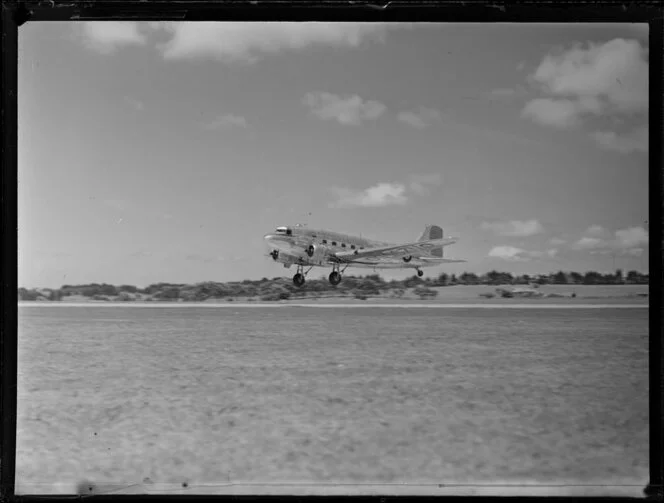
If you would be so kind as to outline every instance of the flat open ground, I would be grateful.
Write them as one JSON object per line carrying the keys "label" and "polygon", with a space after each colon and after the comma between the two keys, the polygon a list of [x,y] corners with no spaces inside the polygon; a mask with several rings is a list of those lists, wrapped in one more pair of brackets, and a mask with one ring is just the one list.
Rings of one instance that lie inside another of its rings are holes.
{"label": "flat open ground", "polygon": [[[648,309],[636,307],[627,309],[392,309],[383,307],[312,309],[276,309],[134,308],[87,305],[83,307],[33,305],[19,308],[17,487],[18,493],[72,493],[85,481],[97,492],[236,493],[240,492],[487,494],[641,494],[648,481]],[[535,483],[537,487],[498,487]]]}

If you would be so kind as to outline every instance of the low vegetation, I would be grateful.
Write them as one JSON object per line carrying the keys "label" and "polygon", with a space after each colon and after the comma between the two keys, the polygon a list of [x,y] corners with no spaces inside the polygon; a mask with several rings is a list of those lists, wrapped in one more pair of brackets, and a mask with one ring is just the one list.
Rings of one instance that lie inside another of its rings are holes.
{"label": "low vegetation", "polygon": [[61,301],[73,296],[81,296],[93,300],[126,301],[171,301],[200,302],[212,299],[233,300],[239,298],[266,301],[276,301],[303,298],[344,297],[365,300],[372,297],[383,296],[391,298],[401,298],[409,291],[422,300],[435,298],[439,292],[432,288],[459,285],[543,285],[547,284],[568,285],[597,285],[648,284],[649,275],[630,270],[625,276],[620,269],[612,274],[603,274],[592,271],[583,274],[575,272],[562,272],[536,276],[518,275],[494,270],[482,275],[465,272],[459,275],[443,273],[436,277],[421,278],[415,275],[402,280],[387,281],[377,274],[362,277],[346,275],[339,285],[333,286],[324,278],[308,279],[304,288],[296,288],[288,278],[279,277],[237,282],[205,282],[194,284],[157,283],[141,288],[131,285],[116,286],[107,284],[64,285],[57,289],[18,289],[18,299],[22,301]]}

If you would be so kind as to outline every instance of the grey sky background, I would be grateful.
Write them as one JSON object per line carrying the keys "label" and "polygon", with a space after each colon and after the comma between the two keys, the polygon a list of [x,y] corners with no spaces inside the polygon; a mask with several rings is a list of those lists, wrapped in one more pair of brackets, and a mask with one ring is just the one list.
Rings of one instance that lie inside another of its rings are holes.
{"label": "grey sky background", "polygon": [[[28,23],[19,30],[19,286],[46,287],[93,282],[144,285],[154,282],[228,281],[285,275],[287,271],[267,258],[262,236],[280,225],[298,223],[394,242],[415,240],[429,222],[460,238],[445,254],[469,260],[428,272],[485,272],[494,268],[519,273],[620,268],[647,271],[648,149],[648,25],[422,24],[240,23],[69,23]],[[385,272],[384,277],[403,277],[413,272]]]}

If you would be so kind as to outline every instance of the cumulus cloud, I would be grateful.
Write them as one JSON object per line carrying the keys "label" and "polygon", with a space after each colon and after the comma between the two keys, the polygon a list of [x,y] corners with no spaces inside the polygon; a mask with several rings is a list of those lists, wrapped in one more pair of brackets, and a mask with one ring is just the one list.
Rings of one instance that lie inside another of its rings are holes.
{"label": "cumulus cloud", "polygon": [[427,128],[435,122],[441,120],[441,115],[439,111],[435,109],[423,107],[421,107],[414,111],[403,111],[398,114],[398,120],[412,127],[419,129]]}
{"label": "cumulus cloud", "polygon": [[323,120],[335,120],[344,125],[358,125],[364,120],[373,120],[378,118],[386,111],[387,107],[383,104],[377,101],[369,100],[366,101],[356,95],[339,96],[325,92],[309,92],[303,99],[303,103],[308,106],[313,114]]}
{"label": "cumulus cloud", "polygon": [[[647,50],[636,40],[615,39],[604,44],[590,43],[587,48],[578,45],[570,50],[557,54],[548,54],[531,77],[551,94],[562,96],[572,96],[578,99],[591,98],[602,100],[601,108],[611,108],[629,112],[648,110],[648,73]],[[592,100],[582,104],[581,109],[592,109],[595,105],[587,106]]]}
{"label": "cumulus cloud", "polygon": [[425,195],[429,194],[431,188],[438,186],[442,184],[442,175],[439,173],[433,173],[429,174],[412,175],[411,177],[410,188],[415,194],[420,195]]}
{"label": "cumulus cloud", "polygon": [[421,197],[429,195],[433,187],[438,187],[444,182],[441,173],[431,173],[427,174],[415,174],[410,176],[409,184],[399,182],[389,183],[379,183],[363,190],[335,187],[331,189],[337,199],[328,206],[335,208],[368,207],[377,207],[393,205],[405,205],[413,197]]}
{"label": "cumulus cloud", "polygon": [[575,243],[574,246],[575,249],[584,250],[593,250],[602,249],[607,246],[607,241],[601,238],[584,236]]}
{"label": "cumulus cloud", "polygon": [[245,128],[249,126],[246,120],[243,116],[232,114],[226,114],[218,117],[211,122],[205,125],[205,128],[212,130],[224,128],[238,127]]}
{"label": "cumulus cloud", "polygon": [[407,203],[408,199],[406,195],[406,185],[399,183],[380,183],[363,190],[356,190],[345,188],[333,187],[332,191],[336,196],[336,201],[330,204],[330,207],[337,208],[366,207],[380,207],[392,205],[403,205]]}
{"label": "cumulus cloud", "polygon": [[648,152],[649,141],[648,136],[648,127],[644,126],[624,134],[620,134],[613,131],[598,131],[590,134],[591,136],[599,146],[605,149],[619,152],[625,154],[633,152]]}
{"label": "cumulus cloud", "polygon": [[601,236],[605,235],[608,231],[601,226],[599,225],[591,225],[585,232],[586,235],[591,236]]}
{"label": "cumulus cloud", "polygon": [[498,246],[491,249],[488,254],[489,257],[502,259],[507,261],[520,262],[528,261],[533,259],[550,258],[554,258],[557,253],[558,249],[551,249],[544,251],[529,251],[521,248],[510,246]]}
{"label": "cumulus cloud", "polygon": [[566,241],[560,238],[552,238],[550,241],[551,244],[555,246],[559,246],[566,243]]}
{"label": "cumulus cloud", "polygon": [[620,247],[629,249],[630,248],[636,248],[649,245],[649,232],[642,227],[630,227],[630,228],[619,230],[615,232],[616,239]]}
{"label": "cumulus cloud", "polygon": [[529,118],[538,123],[547,126],[551,126],[561,128],[565,128],[575,126],[579,123],[579,119],[577,107],[575,103],[567,99],[538,98],[530,101],[526,104],[521,113],[522,117]]}
{"label": "cumulus cloud", "polygon": [[544,230],[541,224],[536,219],[532,219],[527,221],[522,221],[514,220],[506,222],[483,222],[480,227],[484,230],[489,230],[499,235],[519,237],[523,237],[535,235],[540,233]]}
{"label": "cumulus cloud", "polygon": [[571,246],[574,250],[590,251],[591,253],[602,254],[616,253],[634,255],[639,255],[648,247],[649,241],[649,235],[647,230],[642,227],[637,226],[619,230],[615,232],[613,238],[598,237],[598,233],[593,236],[587,235],[592,228],[599,226],[594,226],[586,231],[586,235],[582,237]]}
{"label": "cumulus cloud", "polygon": [[166,59],[196,58],[212,57],[219,60],[253,62],[257,60],[261,54],[275,53],[285,50],[300,50],[313,45],[333,47],[356,47],[366,40],[382,41],[389,29],[404,25],[377,23],[290,22],[171,22],[167,23],[154,23],[150,27],[167,31],[173,36],[169,41],[158,46]]}
{"label": "cumulus cloud", "polygon": [[114,52],[118,47],[134,45],[144,45],[147,40],[145,34],[141,33],[138,28],[138,23],[134,22],[116,21],[92,21],[81,23],[80,29],[85,44],[91,49],[104,54],[108,54]]}
{"label": "cumulus cloud", "polygon": [[[648,49],[637,40],[618,38],[602,44],[590,43],[585,46],[578,44],[567,50],[559,50],[554,53],[546,55],[537,68],[529,77],[530,82],[547,96],[531,100],[524,107],[521,115],[543,125],[561,128],[575,127],[590,119],[607,116],[622,118],[631,118],[642,123],[647,120],[648,102]],[[634,131],[617,132],[600,131],[590,134],[599,146],[623,153],[647,150],[647,127],[638,126]]]}

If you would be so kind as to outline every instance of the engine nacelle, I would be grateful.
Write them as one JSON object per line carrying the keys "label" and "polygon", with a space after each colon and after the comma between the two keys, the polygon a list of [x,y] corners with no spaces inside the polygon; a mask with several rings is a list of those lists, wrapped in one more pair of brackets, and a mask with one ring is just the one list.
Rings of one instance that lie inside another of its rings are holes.
{"label": "engine nacelle", "polygon": [[305,249],[306,258],[311,264],[322,265],[326,265],[327,252],[326,248],[320,245],[310,244]]}

